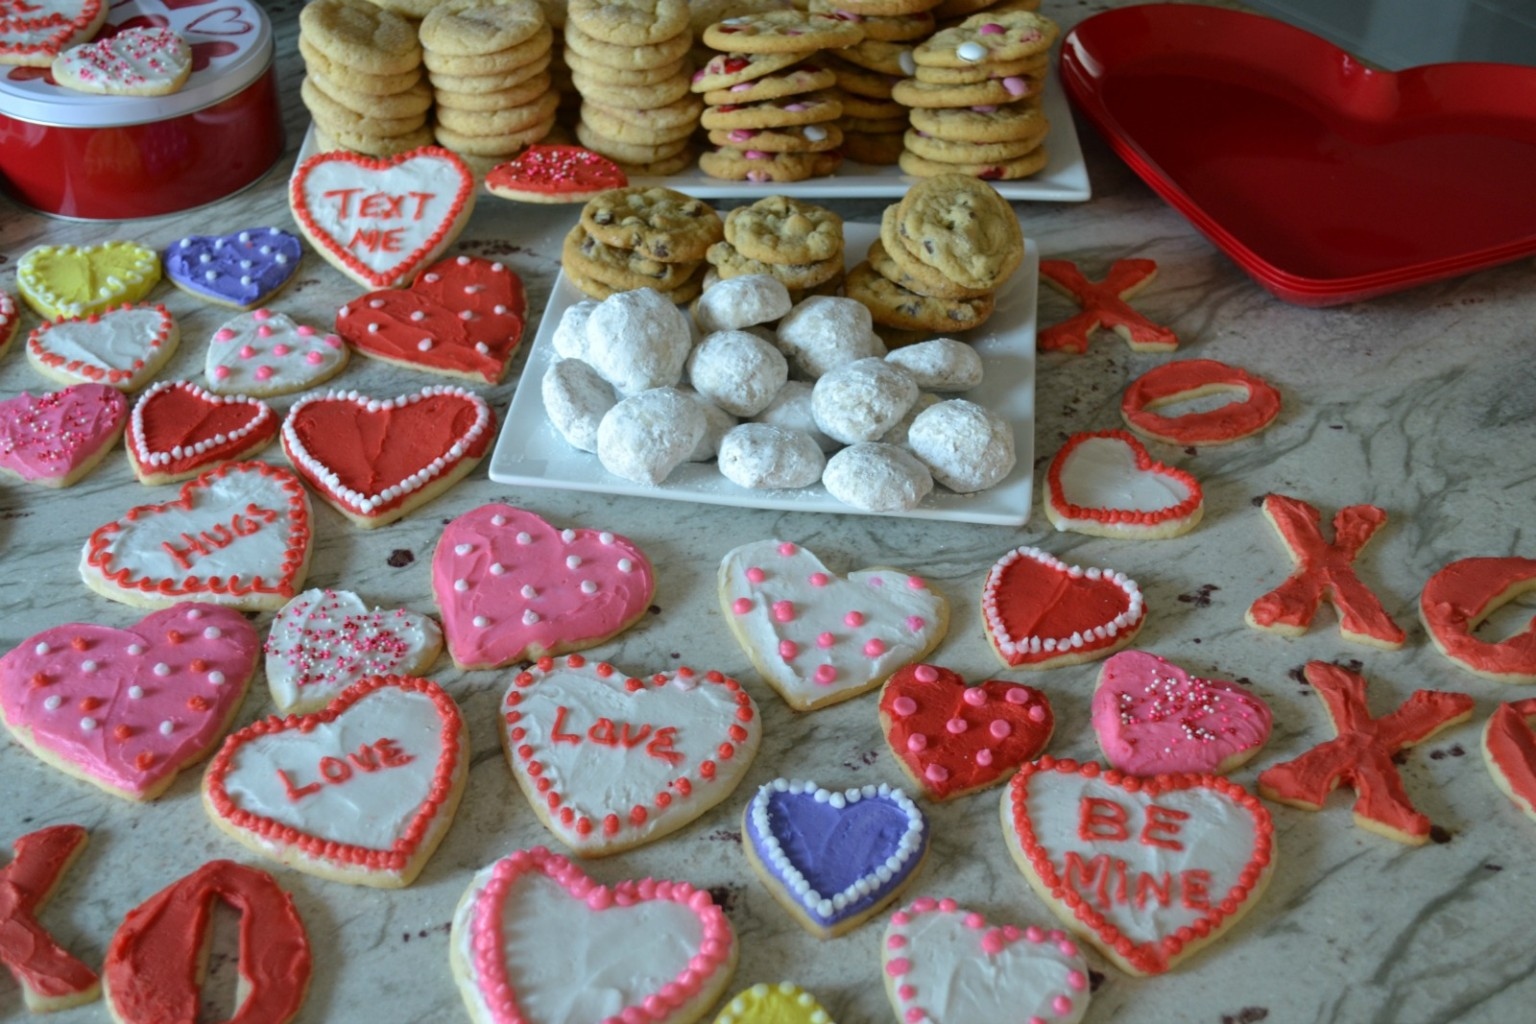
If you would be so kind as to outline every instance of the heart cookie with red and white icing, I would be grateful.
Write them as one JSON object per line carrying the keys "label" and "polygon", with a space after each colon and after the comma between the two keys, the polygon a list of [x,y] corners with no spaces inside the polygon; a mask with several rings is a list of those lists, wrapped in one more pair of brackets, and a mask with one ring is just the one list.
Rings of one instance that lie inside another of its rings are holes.
{"label": "heart cookie with red and white icing", "polygon": [[22,297],[44,319],[87,317],[119,305],[136,303],[149,294],[161,277],[161,265],[158,252],[125,240],[114,240],[92,246],[44,245],[34,247],[23,256],[17,268],[17,281]]}
{"label": "heart cookie with red and white icing", "polygon": [[0,64],[48,68],[57,54],[67,47],[90,38],[99,30],[107,17],[108,7],[106,0],[29,0],[25,3],[7,5],[0,9]]}
{"label": "heart cookie with red and white icing", "polygon": [[385,289],[366,294],[339,309],[336,331],[363,354],[406,367],[494,383],[501,381],[523,335],[526,298],[520,278],[503,263],[461,255],[429,266],[405,289]]}
{"label": "heart cookie with red and white icing", "polygon": [[151,379],[172,355],[179,341],[179,330],[170,312],[162,305],[122,306],[76,318],[48,321],[35,328],[29,336],[26,349],[29,362],[44,376],[65,383],[104,383],[127,393],[135,390]]}
{"label": "heart cookie with red and white icing", "polygon": [[312,536],[308,498],[301,482],[289,471],[260,462],[227,463],[183,485],[178,498],[167,503],[138,506],[92,532],[83,549],[79,570],[87,586],[113,600],[149,607],[167,607],[186,600],[198,600],[251,611],[275,610],[297,593],[307,572]]}
{"label": "heart cookie with red and white icing", "polygon": [[493,439],[494,416],[488,404],[476,394],[456,387],[435,386],[384,401],[354,392],[336,392],[302,399],[291,408],[281,428],[283,450],[303,478],[327,501],[355,523],[370,528],[393,522],[450,487],[477,466]]}
{"label": "heart cookie with red and white icing", "polygon": [[606,886],[596,883],[569,860],[541,847],[513,852],[477,873],[455,911],[450,938],[451,965],[472,1019],[479,1024],[544,1021],[642,1021],[648,1024],[689,1024],[701,1018],[726,990],[737,962],[738,944],[728,919],[705,890],[684,882],[645,879]]}
{"label": "heart cookie with red and white icing", "polygon": [[904,666],[889,678],[882,690],[879,713],[886,740],[906,775],[931,799],[946,800],[993,785],[1044,749],[1054,730],[1054,718],[1047,696],[1034,688],[1003,680],[988,680],[971,687],[959,674],[938,666],[921,664]]}
{"label": "heart cookie with red and white icing", "polygon": [[251,849],[299,870],[334,880],[378,887],[410,885],[446,833],[468,776],[468,730],[454,701],[435,682],[409,677],[372,676],[348,688],[320,712],[304,716],[268,717],[230,735],[208,767],[203,784],[204,806],[217,826]]}
{"label": "heart cookie with red and white icing", "polygon": [[214,332],[205,355],[205,371],[209,390],[218,394],[249,394],[263,397],[307,390],[337,375],[348,363],[349,350],[339,337],[293,321],[288,316],[265,309],[257,309],[230,319]]}
{"label": "heart cookie with red and white icing", "polygon": [[1001,812],[1010,853],[1030,884],[1058,917],[1119,967],[1137,976],[1163,973],[1231,927],[1261,897],[1274,865],[1274,831],[1268,810],[1251,793],[1220,776],[1190,773],[1138,778],[1096,765],[1046,757],[1022,767],[1003,795]]}
{"label": "heart cookie with red and white icing", "polygon": [[1044,507],[1047,517],[1058,530],[1122,539],[1159,539],[1178,536],[1196,527],[1203,514],[1203,489],[1191,474],[1156,461],[1137,437],[1122,429],[1072,435],[1053,459],[1047,472]]}
{"label": "heart cookie with red and white icing", "polygon": [[900,667],[922,659],[937,646],[948,628],[948,601],[921,578],[898,569],[867,569],[839,577],[829,571],[815,554],[795,543],[766,539],[741,546],[726,554],[718,571],[719,594],[728,625],[762,676],[795,710],[811,710],[854,697],[879,685]]}
{"label": "heart cookie with red and white icing", "polygon": [[188,478],[212,466],[253,456],[276,437],[280,422],[264,401],[240,395],[216,395],[189,381],[161,381],[148,388],[133,406],[126,445],[130,463],[141,483],[154,485]]}
{"label": "heart cookie with red and white icing", "polygon": [[657,839],[693,821],[731,794],[751,764],[762,734],[755,704],[738,682],[717,672],[699,673],[685,667],[643,678],[629,677],[607,663],[590,663],[575,653],[559,659],[544,658],[515,677],[504,698],[502,712],[503,745],[514,777],[544,824],[579,855],[604,856]]}
{"label": "heart cookie with red and white icing", "polygon": [[377,289],[406,285],[452,243],[467,223],[475,201],[475,177],[458,155],[440,147],[424,147],[381,160],[345,151],[322,152],[306,160],[295,171],[290,186],[290,208],[302,232],[323,258],[365,287]]}
{"label": "heart cookie with red and white icing", "polygon": [[18,742],[48,763],[116,795],[135,800],[153,800],[169,786],[179,771],[200,759],[217,743],[239,706],[256,667],[260,641],[253,627],[236,611],[207,604],[184,603],[148,615],[128,630],[83,623],[60,626],[32,636],[0,658],[0,715]]}
{"label": "heart cookie with red and white icing", "polygon": [[184,85],[193,68],[193,53],[186,40],[168,27],[128,27],[109,36],[70,48],[59,54],[52,62],[52,77],[62,87],[81,92],[109,95],[162,96],[176,92]]}
{"label": "heart cookie with red and white icing", "polygon": [[1006,665],[1041,670],[1100,658],[1130,643],[1145,620],[1146,609],[1138,583],[1118,571],[1069,565],[1041,550],[1025,546],[1006,553],[989,571],[982,592],[982,616],[990,642]]}
{"label": "heart cookie with red and white icing", "polygon": [[954,900],[923,897],[893,914],[883,936],[881,956],[887,996],[899,1020],[935,1024],[975,1024],[982,1021],[1050,1021],[1054,1024],[1077,1024],[1085,1014],[1090,1001],[1089,968],[1076,943],[1060,930],[990,924],[980,913],[962,908]]}
{"label": "heart cookie with red and white icing", "polygon": [[0,289],[0,356],[4,355],[11,343],[19,333],[20,323],[19,309],[15,301],[9,293]]}
{"label": "heart cookie with red and white icing", "polygon": [[0,402],[0,473],[7,473],[24,481],[51,487],[67,487],[91,470],[106,455],[122,433],[128,418],[127,401],[118,390],[104,384],[82,384],[36,397],[28,393]]}
{"label": "heart cookie with red and white icing", "polygon": [[607,531],[556,527],[535,514],[503,504],[489,504],[461,515],[448,525],[438,542],[433,561],[432,580],[449,652],[460,668],[494,668],[542,656],[571,652],[600,644],[635,624],[649,608],[655,586],[653,567],[641,549],[627,538]]}

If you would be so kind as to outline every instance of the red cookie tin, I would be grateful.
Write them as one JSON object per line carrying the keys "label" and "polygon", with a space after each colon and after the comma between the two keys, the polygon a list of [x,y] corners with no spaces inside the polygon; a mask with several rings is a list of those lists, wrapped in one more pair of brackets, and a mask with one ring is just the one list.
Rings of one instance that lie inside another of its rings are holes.
{"label": "red cookie tin", "polygon": [[164,215],[211,203],[256,181],[280,158],[284,148],[270,21],[259,6],[246,0],[121,0],[113,4],[97,39],[131,27],[169,26],[185,38],[193,50],[194,69],[181,91],[162,97],[105,96],[75,92],[54,84],[49,69],[0,66],[0,187],[15,200],[45,213],[87,220],[116,220]]}

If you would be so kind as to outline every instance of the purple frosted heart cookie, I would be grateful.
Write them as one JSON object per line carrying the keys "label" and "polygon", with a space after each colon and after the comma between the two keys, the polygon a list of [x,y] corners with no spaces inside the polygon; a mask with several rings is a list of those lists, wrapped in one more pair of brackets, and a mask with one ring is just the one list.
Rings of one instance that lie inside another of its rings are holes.
{"label": "purple frosted heart cookie", "polygon": [[220,304],[248,310],[262,305],[285,286],[297,271],[302,258],[302,243],[297,236],[277,228],[259,227],[217,236],[191,235],[174,242],[165,253],[163,261],[166,275],[175,285],[195,296]]}
{"label": "purple frosted heart cookie", "polygon": [[922,812],[903,791],[883,784],[830,792],[812,782],[778,779],[763,786],[745,810],[743,823],[748,859],[773,896],[809,931],[821,938],[832,938],[854,928],[892,902],[921,866],[928,848],[929,830]]}

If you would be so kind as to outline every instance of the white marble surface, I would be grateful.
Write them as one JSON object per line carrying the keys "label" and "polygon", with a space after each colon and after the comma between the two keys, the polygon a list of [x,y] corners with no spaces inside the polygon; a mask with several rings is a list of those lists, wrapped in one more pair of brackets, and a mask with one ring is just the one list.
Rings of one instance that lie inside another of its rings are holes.
{"label": "white marble surface", "polygon": [[[1319,700],[1295,676],[1309,658],[1362,662],[1375,714],[1387,713],[1417,687],[1463,690],[1477,698],[1475,717],[1403,757],[1405,784],[1443,840],[1412,850],[1352,826],[1347,793],[1316,814],[1274,805],[1280,860],[1267,895],[1222,942],[1167,977],[1137,981],[1094,958],[1100,981],[1087,1021],[1520,1021],[1536,1002],[1530,915],[1536,904],[1536,827],[1495,790],[1478,754],[1478,732],[1495,702],[1532,693],[1467,676],[1433,651],[1414,613],[1419,589],[1434,570],[1461,556],[1536,554],[1536,382],[1530,338],[1536,303],[1529,261],[1362,304],[1320,312],[1284,305],[1262,291],[1157,199],[1086,128],[1082,134],[1096,195],[1088,204],[1021,208],[1043,255],[1076,260],[1097,277],[1115,257],[1153,257],[1162,273],[1135,305],[1182,335],[1178,357],[1221,358],[1267,377],[1283,391],[1285,411],[1267,434],[1225,448],[1154,450],[1204,481],[1206,520],[1188,537],[1147,544],[1055,534],[1037,511],[1024,529],[727,509],[539,490],[515,494],[477,474],[436,502],[395,525],[365,533],[323,506],[310,582],[431,611],[430,553],[445,520],[491,499],[521,504],[559,523],[616,529],[644,545],[659,568],[654,614],[594,654],[636,672],[687,663],[740,676],[762,705],[767,738],[741,790],[699,822],[657,844],[589,866],[603,882],[649,874],[686,879],[717,892],[743,942],[735,988],[789,978],[811,989],[843,1024],[892,1020],[878,975],[877,924],[824,944],[801,932],[747,872],[737,819],[753,788],[777,775],[811,776],[830,788],[901,778],[880,734],[872,695],[813,715],[794,715],[759,681],[722,622],[712,581],[721,554],[744,539],[776,535],[809,545],[837,570],[892,563],[920,571],[952,600],[953,625],[933,660],[973,677],[1017,678],[1046,689],[1057,711],[1056,756],[1095,757],[1088,712],[1094,665],[1032,675],[1002,670],[982,635],[977,602],[985,570],[1011,546],[1035,543],[1070,561],[1117,567],[1141,581],[1151,612],[1138,644],[1201,673],[1243,678],[1275,708],[1273,741],[1236,779],[1242,783],[1332,735]],[[512,848],[554,841],[535,820],[501,760],[494,715],[508,672],[458,672],[444,661],[433,674],[462,703],[475,748],[467,797],[449,836],[414,887],[398,893],[353,888],[274,868],[296,897],[318,955],[303,1021],[379,1023],[464,1020],[447,965],[447,931],[455,903],[474,871]],[[134,806],[64,777],[7,740],[0,740],[0,840],[52,823],[80,822],[92,840],[42,918],[69,949],[96,966],[125,912],[211,857],[250,858],[205,819],[192,770],[151,806]],[[140,487],[119,451],[78,486],[60,493],[0,483],[0,647],[70,620],[128,625],[139,613],[88,592],[75,568],[86,533],[132,505],[167,498],[172,489]],[[1243,609],[1288,574],[1289,560],[1254,504],[1270,490],[1297,496],[1325,509],[1371,501],[1392,517],[1361,560],[1362,575],[1410,634],[1403,651],[1387,653],[1342,642],[1330,610],[1299,640],[1261,634],[1243,625]],[[1051,921],[1010,861],[998,830],[996,789],[931,810],[935,851],[910,893],[957,896],[1002,922]],[[160,247],[189,232],[288,222],[284,163],[252,190],[204,211],[128,225],[63,223],[0,204],[0,286],[14,291],[14,263],[33,244],[130,236]],[[1069,432],[1117,426],[1121,387],[1168,356],[1136,355],[1107,335],[1084,357],[1045,355],[1039,362],[1037,470]],[[505,259],[526,279],[533,313],[543,307],[572,210],[528,211],[485,200],[458,249]],[[300,319],[325,323],[357,289],[312,256],[277,306]],[[185,342],[161,377],[197,377],[203,341],[224,314],[165,286],[155,294],[180,316]],[[432,380],[357,358],[338,383],[384,397]],[[279,24],[291,146],[301,121],[292,31],[297,3],[268,5]],[[16,350],[0,364],[0,397],[45,386]],[[0,1018],[24,1017],[17,986],[0,975]],[[1047,1],[1045,10],[1069,25],[1103,6]],[[259,683],[238,715],[241,725],[273,710]],[[1530,603],[1499,616],[1489,635],[1524,629]],[[1072,312],[1065,300],[1045,294],[1040,321],[1051,324]],[[839,203],[849,220],[875,222],[880,203]],[[58,1015],[61,1024],[107,1019],[100,1003]],[[215,943],[215,977],[228,979],[229,930]],[[504,409],[516,375],[485,394]]]}

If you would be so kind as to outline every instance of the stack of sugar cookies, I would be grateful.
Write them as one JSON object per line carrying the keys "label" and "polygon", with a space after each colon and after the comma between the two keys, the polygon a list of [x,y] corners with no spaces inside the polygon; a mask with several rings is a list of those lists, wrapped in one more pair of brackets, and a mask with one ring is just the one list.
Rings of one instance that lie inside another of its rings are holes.
{"label": "stack of sugar cookies", "polygon": [[699,167],[708,175],[725,180],[794,181],[832,173],[840,163],[841,132],[836,123],[844,109],[832,89],[837,77],[817,62],[819,52],[856,45],[864,35],[857,24],[831,15],[784,10],[728,18],[705,29],[704,42],[718,53],[695,75],[692,87],[708,104],[700,120],[716,148],[700,157]]}
{"label": "stack of sugar cookies", "polygon": [[900,202],[885,208],[879,238],[871,244],[866,260],[848,272],[845,292],[868,307],[875,323],[902,332],[962,331],[979,326],[992,314],[996,292],[1023,260],[1023,235],[1013,210],[990,185],[966,174],[950,174],[926,178],[911,187]]}
{"label": "stack of sugar cookies", "polygon": [[631,186],[602,193],[585,204],[579,221],[566,236],[562,250],[562,270],[583,293],[598,300],[629,290],[652,288],[677,304],[690,302],[702,292],[705,252],[723,236],[723,226],[717,213],[705,202],[668,188]]}
{"label": "stack of sugar cookies", "polygon": [[574,143],[574,127],[578,120],[581,97],[572,79],[572,74],[565,55],[564,31],[568,14],[567,0],[539,0],[552,32],[551,59],[547,69],[551,77],[553,90],[558,94],[559,100],[556,115],[556,128],[558,140],[563,143]]}
{"label": "stack of sugar cookies", "polygon": [[570,0],[565,30],[565,58],[582,101],[576,135],[582,144],[616,162],[632,177],[670,175],[692,164],[691,137],[696,130],[702,103],[689,93],[689,53],[692,41],[687,0]]}
{"label": "stack of sugar cookies", "polygon": [[818,206],[776,194],[729,212],[724,223],[724,240],[711,245],[706,255],[716,278],[722,280],[750,275],[767,275],[785,285],[794,303],[809,295],[832,295],[842,285],[844,269],[842,220],[837,214]]}
{"label": "stack of sugar cookies", "polygon": [[993,180],[1012,180],[1035,174],[1045,165],[1047,156],[1043,142],[1049,127],[1038,101],[1049,67],[1049,50],[1059,31],[1055,23],[1026,10],[986,11],[970,16],[956,26],[939,31],[912,51],[916,74],[894,86],[893,99],[912,108],[910,130],[906,133],[899,166],[909,175],[926,176],[957,173]]}
{"label": "stack of sugar cookies", "polygon": [[553,36],[542,7],[534,0],[451,0],[433,8],[420,25],[420,37],[436,106],[435,138],[441,145],[466,157],[492,162],[510,157],[550,133],[559,99],[548,71]]}
{"label": "stack of sugar cookies", "polygon": [[433,93],[421,75],[422,53],[414,23],[364,0],[314,0],[301,11],[299,45],[306,64],[306,76],[301,86],[301,96],[313,119],[323,149],[343,148],[378,157],[392,156],[433,142],[428,119]]}

